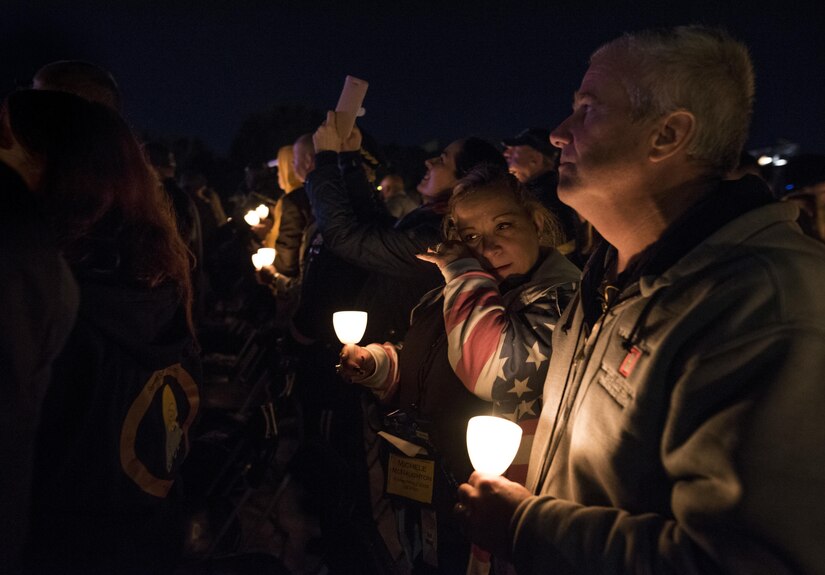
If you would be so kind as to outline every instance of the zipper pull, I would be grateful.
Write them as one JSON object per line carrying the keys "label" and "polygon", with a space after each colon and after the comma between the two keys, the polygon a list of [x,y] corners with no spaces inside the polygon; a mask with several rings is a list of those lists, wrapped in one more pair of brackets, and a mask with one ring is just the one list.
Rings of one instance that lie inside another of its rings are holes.
{"label": "zipper pull", "polygon": [[609,308],[614,304],[620,294],[620,290],[617,286],[606,283],[602,287],[601,309],[603,313],[606,313]]}

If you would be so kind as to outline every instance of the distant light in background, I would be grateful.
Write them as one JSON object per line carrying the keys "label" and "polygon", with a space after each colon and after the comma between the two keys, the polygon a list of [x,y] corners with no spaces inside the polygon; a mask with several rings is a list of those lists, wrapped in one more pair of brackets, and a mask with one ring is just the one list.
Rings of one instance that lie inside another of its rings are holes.
{"label": "distant light in background", "polygon": [[250,210],[245,214],[244,219],[249,226],[254,226],[259,224],[261,219],[258,213],[254,210]]}
{"label": "distant light in background", "polygon": [[261,220],[265,219],[269,214],[269,207],[265,204],[259,204],[255,209],[255,211],[258,215]]}
{"label": "distant light in background", "polygon": [[264,267],[271,266],[274,262],[276,252],[274,248],[261,248],[254,254],[252,254],[251,259],[256,270],[260,270]]}
{"label": "distant light in background", "polygon": [[772,165],[778,167],[786,165],[789,158],[796,156],[799,152],[800,148],[799,144],[785,140],[779,140],[776,144],[772,146],[749,151],[751,155],[757,158],[757,162],[759,166],[767,166]]}
{"label": "distant light in background", "polygon": [[261,263],[265,266],[273,265],[276,254],[276,250],[273,248],[259,248],[256,253],[259,254]]}

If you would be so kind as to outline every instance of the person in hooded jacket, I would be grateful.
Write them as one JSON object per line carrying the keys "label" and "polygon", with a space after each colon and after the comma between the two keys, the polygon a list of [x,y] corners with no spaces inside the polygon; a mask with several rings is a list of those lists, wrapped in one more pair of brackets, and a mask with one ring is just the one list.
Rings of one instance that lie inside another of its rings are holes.
{"label": "person in hooded jacket", "polygon": [[746,46],[721,30],[693,25],[624,34],[595,51],[575,96],[572,114],[552,131],[551,140],[561,151],[559,197],[593,224],[604,239],[585,267],[581,286],[553,332],[553,351],[525,487],[503,478],[475,473],[459,490],[461,516],[474,542],[495,553],[511,557],[519,574],[681,573],[686,574],[825,573],[825,503],[821,491],[825,480],[825,385],[825,299],[825,247],[797,226],[798,207],[774,201],[763,179],[752,176],[726,181],[746,139],[754,93],[753,66]]}
{"label": "person in hooded jacket", "polygon": [[178,469],[188,450],[188,433],[198,412],[200,369],[191,316],[192,291],[190,254],[176,229],[173,210],[129,126],[115,111],[69,93],[39,90],[12,92],[5,104],[11,129],[26,153],[41,162],[42,170],[34,193],[40,201],[49,230],[54,234],[79,285],[80,301],[75,326],[56,361],[43,405],[36,447],[33,486],[32,530],[23,559],[27,567],[37,573],[165,572],[174,568],[182,537],[176,518],[176,481]]}

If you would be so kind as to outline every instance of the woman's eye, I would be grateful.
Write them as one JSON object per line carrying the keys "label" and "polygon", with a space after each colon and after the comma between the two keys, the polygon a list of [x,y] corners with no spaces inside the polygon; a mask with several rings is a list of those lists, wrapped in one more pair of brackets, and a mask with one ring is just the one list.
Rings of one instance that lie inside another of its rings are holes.
{"label": "woman's eye", "polygon": [[502,222],[497,225],[497,229],[502,230],[508,229],[512,227],[512,224],[509,222]]}

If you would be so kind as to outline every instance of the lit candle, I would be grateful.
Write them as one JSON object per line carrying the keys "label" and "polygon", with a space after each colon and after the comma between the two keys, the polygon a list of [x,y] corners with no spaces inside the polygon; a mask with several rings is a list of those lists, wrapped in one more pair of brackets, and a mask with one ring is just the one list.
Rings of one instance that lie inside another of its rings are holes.
{"label": "lit candle", "polygon": [[256,270],[258,270],[262,269],[263,265],[261,261],[261,255],[257,253],[255,253],[251,255],[251,259],[254,266]]}
{"label": "lit candle", "polygon": [[276,250],[273,248],[260,248],[257,250],[258,260],[260,264],[261,262],[261,267],[269,266],[273,264],[276,254]]}
{"label": "lit candle", "polygon": [[258,215],[261,220],[266,219],[269,214],[269,207],[265,204],[261,204],[256,207],[255,211]]}
{"label": "lit candle", "polygon": [[518,450],[522,435],[522,428],[517,424],[504,418],[492,416],[475,416],[468,421],[467,432],[467,446],[470,459],[475,470],[481,473],[493,475],[500,475],[505,472],[512,462]]}
{"label": "lit candle", "polygon": [[337,336],[342,344],[357,344],[363,336],[366,328],[368,313],[363,311],[340,311],[333,313],[333,325]]}
{"label": "lit candle", "polygon": [[260,224],[260,217],[258,213],[254,210],[250,210],[245,214],[244,219],[248,225],[253,226]]}

